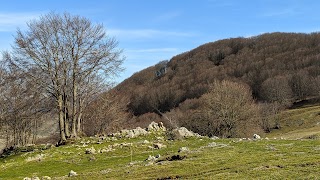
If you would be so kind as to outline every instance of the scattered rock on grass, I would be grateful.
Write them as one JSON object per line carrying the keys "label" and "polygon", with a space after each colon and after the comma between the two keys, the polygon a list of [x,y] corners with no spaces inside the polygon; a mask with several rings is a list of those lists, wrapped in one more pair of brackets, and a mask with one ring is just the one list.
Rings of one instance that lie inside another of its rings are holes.
{"label": "scattered rock on grass", "polygon": [[34,157],[29,157],[25,160],[28,162],[35,161],[42,161],[43,160],[45,155],[43,154],[39,154]]}
{"label": "scattered rock on grass", "polygon": [[149,155],[147,159],[145,160],[148,161],[155,161],[156,159],[156,157],[154,156]]}
{"label": "scattered rock on grass", "polygon": [[190,149],[186,147],[182,147],[180,148],[179,148],[178,152],[188,152],[189,150]]}
{"label": "scattered rock on grass", "polygon": [[44,176],[40,179],[43,180],[51,180],[51,177],[47,176]]}
{"label": "scattered rock on grass", "polygon": [[217,145],[217,143],[216,142],[212,142],[208,144],[208,147],[216,147]]}
{"label": "scattered rock on grass", "polygon": [[113,170],[109,169],[104,169],[106,170],[101,170],[100,173],[103,174],[107,174],[111,172]]}
{"label": "scattered rock on grass", "polygon": [[159,143],[154,143],[153,146],[155,149],[160,149],[168,147],[167,146],[163,144]]}
{"label": "scattered rock on grass", "polygon": [[212,136],[210,139],[215,140],[220,138],[216,136]]}
{"label": "scattered rock on grass", "polygon": [[96,151],[94,147],[90,147],[92,148],[88,148],[85,150],[85,154],[96,154]]}
{"label": "scattered rock on grass", "polygon": [[77,173],[75,171],[71,170],[68,175],[69,177],[76,176],[77,176]]}
{"label": "scattered rock on grass", "polygon": [[253,137],[253,139],[261,139],[260,135],[256,134],[254,134]]}
{"label": "scattered rock on grass", "polygon": [[[28,177],[23,178],[23,180],[40,180],[40,178],[35,176],[35,177],[30,178]],[[49,179],[51,180],[51,178]],[[46,178],[45,180],[47,180]],[[42,177],[42,179],[43,179],[43,178]]]}

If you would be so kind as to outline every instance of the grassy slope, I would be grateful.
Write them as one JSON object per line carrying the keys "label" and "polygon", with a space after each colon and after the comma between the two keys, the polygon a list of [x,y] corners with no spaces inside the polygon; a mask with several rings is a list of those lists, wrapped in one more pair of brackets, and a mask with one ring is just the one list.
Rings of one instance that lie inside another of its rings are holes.
{"label": "grassy slope", "polygon": [[320,136],[320,107],[319,105],[313,106],[309,106],[307,105],[302,107],[285,111],[279,115],[279,121],[281,128],[282,129],[277,130],[275,130],[266,136],[270,137],[281,137],[289,139],[298,139],[305,138],[313,136],[313,137]]}
{"label": "grassy slope", "polygon": [[[235,139],[226,139],[214,140],[207,138],[193,138],[177,141],[158,140],[157,137],[165,136],[162,134],[154,134],[149,136],[130,139],[123,138],[115,141],[110,139],[104,140],[102,144],[96,144],[97,138],[88,138],[79,140],[73,144],[46,150],[39,150],[29,153],[23,153],[8,157],[4,159],[0,159],[0,179],[21,179],[25,177],[40,176],[49,176],[58,179],[64,179],[70,170],[76,171],[80,175],[69,179],[155,179],[180,177],[184,179],[293,179],[315,179],[320,177],[320,142],[317,138],[313,139],[298,139],[301,138],[319,134],[320,130],[317,124],[320,120],[320,106],[315,106],[311,107],[303,107],[298,109],[288,110],[280,115],[280,124],[282,128],[267,135],[269,137],[282,137],[291,139],[276,139],[252,141]],[[147,166],[148,162],[144,161],[149,155],[155,155],[159,153],[164,161],[166,157],[179,154],[188,156],[185,159],[176,161],[165,161]],[[91,147],[98,149],[107,147],[117,143],[132,143],[132,145],[122,145],[115,147],[115,151],[96,154],[85,154],[85,149]],[[159,150],[153,150],[147,147],[158,141],[168,146]],[[30,157],[34,157],[38,154],[44,154],[44,158],[40,161],[25,161]],[[178,148],[186,146],[192,151],[182,153],[178,153]],[[212,147],[206,147],[210,142],[216,142],[218,146]],[[151,142],[150,144],[142,144],[143,140],[147,140]],[[82,147],[83,143],[89,141],[88,147]]]}
{"label": "grassy slope", "polygon": [[[198,139],[192,138],[180,141],[165,141],[167,148],[152,151],[140,142],[145,139],[155,142],[155,138],[150,137],[146,138],[141,138],[134,139],[125,139],[117,141],[106,141],[99,145],[94,143],[89,145],[98,149],[114,143],[129,142],[133,142],[133,147],[127,146],[119,146],[116,151],[93,155],[84,153],[85,147],[77,148],[73,146],[67,146],[49,149],[42,152],[38,151],[26,154],[20,154],[4,159],[0,159],[0,179],[21,179],[26,176],[30,177],[35,176],[49,176],[58,178],[62,178],[71,170],[76,171],[79,175],[71,179],[152,179],[172,177],[181,177],[184,179],[211,179],[215,178],[228,179],[232,178],[239,179],[257,178],[262,179],[277,178],[282,179],[287,178],[291,179],[300,178],[315,178],[320,176],[320,143],[316,140],[279,140],[239,141],[235,139],[212,140],[208,138]],[[160,154],[164,157],[178,154],[178,149],[184,146],[189,147],[191,151],[183,154],[187,156],[186,159],[175,161],[163,161],[162,163],[146,166],[147,162],[143,161],[150,155]],[[46,155],[42,161],[26,162],[26,159],[41,153]],[[217,147],[206,147],[209,143],[214,141],[217,143]],[[131,149],[132,147],[133,157],[131,162]],[[134,161],[133,165],[129,164]]]}

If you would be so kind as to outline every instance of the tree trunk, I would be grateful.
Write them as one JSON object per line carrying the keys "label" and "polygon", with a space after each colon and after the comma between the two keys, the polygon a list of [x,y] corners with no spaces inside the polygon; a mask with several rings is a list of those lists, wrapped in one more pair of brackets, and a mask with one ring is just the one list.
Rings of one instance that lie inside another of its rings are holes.
{"label": "tree trunk", "polygon": [[58,101],[57,99],[58,103],[59,117],[60,136],[60,144],[66,141],[66,137],[64,125],[64,120],[63,105],[63,100],[62,95],[58,95]]}
{"label": "tree trunk", "polygon": [[80,134],[82,133],[81,124],[82,117],[83,107],[83,100],[79,99],[79,114],[77,118],[77,133]]}
{"label": "tree trunk", "polygon": [[72,128],[71,126],[72,132],[72,137],[75,138],[77,137],[76,123],[77,119],[76,117],[77,113],[77,86],[74,78],[73,87],[73,91],[72,96],[73,100],[72,109]]}
{"label": "tree trunk", "polygon": [[64,114],[63,112],[64,116],[64,123],[65,135],[66,137],[70,137],[69,124],[69,120],[65,112]]}
{"label": "tree trunk", "polygon": [[68,107],[68,100],[66,95],[64,95],[63,103],[64,105],[64,113],[63,111],[64,117],[64,123],[65,133],[66,137],[70,137],[69,124],[68,109],[69,105]]}

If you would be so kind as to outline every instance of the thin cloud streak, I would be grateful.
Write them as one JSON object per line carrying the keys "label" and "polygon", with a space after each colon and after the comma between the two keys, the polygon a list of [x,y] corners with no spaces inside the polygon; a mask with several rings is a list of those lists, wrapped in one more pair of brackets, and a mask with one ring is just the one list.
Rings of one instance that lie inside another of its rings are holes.
{"label": "thin cloud streak", "polygon": [[267,17],[273,17],[286,16],[290,16],[298,14],[298,13],[295,9],[291,8],[287,8],[289,9],[285,9],[277,11],[268,12],[263,14],[262,16]]}
{"label": "thin cloud streak", "polygon": [[5,32],[14,31],[16,28],[21,27],[19,28],[25,27],[27,22],[38,17],[39,17],[40,13],[0,13],[0,31]]}
{"label": "thin cloud streak", "polygon": [[179,50],[176,48],[153,48],[149,49],[134,49],[128,50],[125,52],[132,53],[150,53],[165,52],[176,52]]}
{"label": "thin cloud streak", "polygon": [[152,29],[136,29],[132,30],[120,29],[110,29],[106,31],[110,34],[110,35],[125,38],[145,38],[164,37],[191,37],[196,35],[193,33],[184,32],[170,31],[164,31]]}

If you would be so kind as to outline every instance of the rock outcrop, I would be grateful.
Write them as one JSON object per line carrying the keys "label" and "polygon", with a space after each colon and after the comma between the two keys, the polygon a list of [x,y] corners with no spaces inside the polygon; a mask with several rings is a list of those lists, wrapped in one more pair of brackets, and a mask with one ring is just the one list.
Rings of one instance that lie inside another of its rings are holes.
{"label": "rock outcrop", "polygon": [[182,127],[174,129],[169,133],[170,137],[168,138],[173,139],[181,139],[191,137],[202,137],[202,136],[198,134],[188,130],[188,129],[184,127]]}
{"label": "rock outcrop", "polygon": [[158,123],[154,122],[151,122],[148,126],[148,127],[144,129],[140,127],[138,127],[134,129],[129,130],[125,129],[115,133],[110,134],[109,136],[114,137],[119,137],[119,138],[123,137],[130,138],[134,138],[136,137],[148,135],[148,134],[158,132],[162,132],[166,131],[166,129],[163,124],[162,122]]}
{"label": "rock outcrop", "polygon": [[166,131],[166,129],[162,122],[158,123],[154,122],[152,122],[148,125],[147,130],[148,131],[150,132],[151,131]]}

